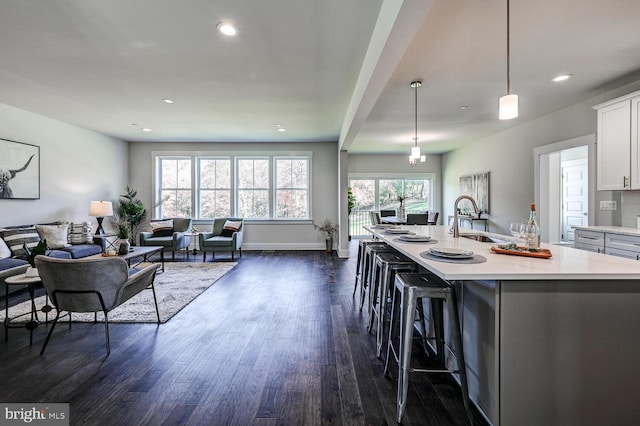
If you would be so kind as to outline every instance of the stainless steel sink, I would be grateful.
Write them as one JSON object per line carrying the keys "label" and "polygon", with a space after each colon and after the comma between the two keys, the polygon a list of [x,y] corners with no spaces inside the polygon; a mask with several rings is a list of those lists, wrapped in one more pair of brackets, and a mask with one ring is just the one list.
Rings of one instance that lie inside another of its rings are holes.
{"label": "stainless steel sink", "polygon": [[497,243],[502,244],[509,243],[509,241],[489,236],[481,234],[460,234],[460,237],[475,240],[481,242],[486,242]]}

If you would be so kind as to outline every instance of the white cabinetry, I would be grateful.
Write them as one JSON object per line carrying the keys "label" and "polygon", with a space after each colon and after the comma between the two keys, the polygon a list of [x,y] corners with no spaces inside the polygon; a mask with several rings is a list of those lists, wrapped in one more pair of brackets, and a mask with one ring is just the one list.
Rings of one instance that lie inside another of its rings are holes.
{"label": "white cabinetry", "polygon": [[628,258],[636,260],[640,260],[640,236],[635,236],[605,233],[605,254]]}
{"label": "white cabinetry", "polygon": [[640,92],[635,92],[630,94],[593,107],[597,110],[597,190],[609,190],[640,189],[640,151],[639,147],[640,141],[638,129],[640,122]]}
{"label": "white cabinetry", "polygon": [[600,253],[605,253],[605,236],[604,232],[591,231],[579,229],[576,229],[574,236],[574,242],[575,248]]}

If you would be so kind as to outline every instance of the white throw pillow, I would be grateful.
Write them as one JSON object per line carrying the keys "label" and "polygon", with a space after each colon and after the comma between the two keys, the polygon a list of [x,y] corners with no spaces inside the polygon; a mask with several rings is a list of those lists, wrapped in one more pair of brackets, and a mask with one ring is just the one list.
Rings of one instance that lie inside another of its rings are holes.
{"label": "white throw pillow", "polygon": [[57,249],[71,246],[68,242],[68,225],[66,222],[65,224],[53,225],[35,225],[35,227],[42,240],[46,240],[48,249]]}
{"label": "white throw pillow", "polygon": [[238,231],[243,222],[239,221],[234,221],[226,220],[223,226],[222,230],[221,235],[226,237],[230,237],[232,236],[234,232]]}
{"label": "white throw pillow", "polygon": [[12,255],[11,251],[3,239],[0,238],[0,259],[10,258]]}
{"label": "white throw pillow", "polygon": [[150,226],[154,237],[162,237],[171,236],[173,233],[173,219],[169,220],[150,222]]}

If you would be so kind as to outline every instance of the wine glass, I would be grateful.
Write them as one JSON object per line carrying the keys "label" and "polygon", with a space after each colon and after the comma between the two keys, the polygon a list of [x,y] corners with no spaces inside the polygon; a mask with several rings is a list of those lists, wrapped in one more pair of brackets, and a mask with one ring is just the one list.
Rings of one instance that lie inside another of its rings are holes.
{"label": "wine glass", "polygon": [[522,224],[521,222],[521,236],[524,240],[525,241],[525,245],[527,248],[530,246],[530,242],[535,238],[536,234],[535,230],[535,226],[527,222],[523,222]]}
{"label": "wine glass", "polygon": [[510,232],[517,242],[518,239],[521,238],[522,234],[522,229],[521,229],[523,224],[519,222],[512,222],[514,223],[510,223]]}

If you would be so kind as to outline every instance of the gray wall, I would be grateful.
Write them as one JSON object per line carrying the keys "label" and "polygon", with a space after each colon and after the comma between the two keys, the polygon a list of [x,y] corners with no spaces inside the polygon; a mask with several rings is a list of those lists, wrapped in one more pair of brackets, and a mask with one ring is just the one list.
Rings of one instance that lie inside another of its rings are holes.
{"label": "gray wall", "polygon": [[36,145],[40,146],[40,200],[0,200],[0,227],[5,226],[48,222],[56,220],[79,221],[92,221],[96,226],[95,218],[87,216],[90,200],[107,200],[116,201],[126,187],[128,158],[126,142],[5,105],[0,104],[0,138]]}
{"label": "gray wall", "polygon": [[[490,172],[490,230],[508,235],[508,223],[528,217],[529,204],[534,201],[534,164],[533,149],[537,147],[589,134],[596,133],[596,112],[592,106],[639,89],[640,81],[616,89],[545,116],[475,142],[467,146],[443,155],[442,167],[444,171],[443,180],[443,203],[445,215],[453,214],[453,204],[459,193],[459,177],[471,173]],[[620,225],[635,226],[636,211],[640,203],[640,197],[635,190],[624,194],[622,205],[622,223],[617,223],[616,216],[606,212],[595,211],[595,225]],[[597,207],[599,200],[613,200],[620,199],[620,194],[610,191],[599,191],[595,193]]]}
{"label": "gray wall", "polygon": [[[175,153],[179,151],[191,155],[198,153],[213,153],[226,156],[232,153],[279,153],[312,152],[312,189],[311,212],[313,222],[321,223],[326,217],[338,224],[338,150],[336,142],[314,143],[185,143],[129,143],[129,162],[130,185],[137,189],[139,197],[147,207],[153,205],[152,188],[153,181],[152,170],[152,153],[169,152]],[[313,227],[312,220],[307,221],[248,221],[245,227],[243,248],[250,250],[262,249],[277,250],[313,250],[324,249],[324,239]],[[211,221],[195,222],[200,230],[209,229]]]}

